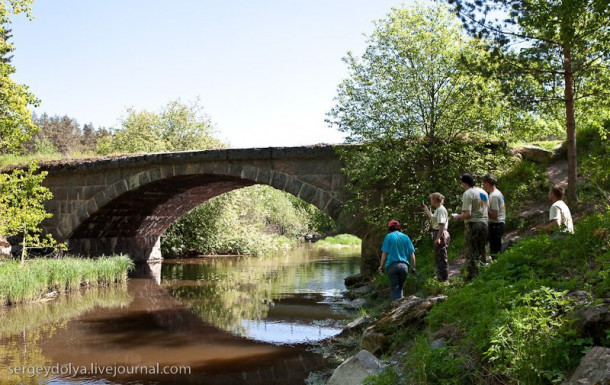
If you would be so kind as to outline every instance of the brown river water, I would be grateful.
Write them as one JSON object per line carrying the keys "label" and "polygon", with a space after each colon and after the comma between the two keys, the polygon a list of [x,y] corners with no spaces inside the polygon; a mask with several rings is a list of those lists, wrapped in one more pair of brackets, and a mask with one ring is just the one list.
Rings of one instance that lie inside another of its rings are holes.
{"label": "brown river water", "polygon": [[226,257],[167,260],[153,269],[157,274],[154,279],[130,278],[127,284],[63,295],[51,301],[0,309],[0,384],[240,384],[303,384],[310,371],[323,370],[326,364],[322,358],[308,349],[315,342],[338,333],[349,314],[342,306],[343,277],[359,271],[359,249],[323,250],[300,248],[285,253],[261,257]]}

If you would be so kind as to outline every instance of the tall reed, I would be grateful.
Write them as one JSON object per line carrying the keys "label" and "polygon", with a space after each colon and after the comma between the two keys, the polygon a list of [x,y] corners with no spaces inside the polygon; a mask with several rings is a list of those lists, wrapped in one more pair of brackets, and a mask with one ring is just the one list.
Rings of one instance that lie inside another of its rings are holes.
{"label": "tall reed", "polygon": [[66,291],[75,290],[85,286],[103,286],[115,283],[127,281],[127,273],[133,266],[133,262],[126,256],[121,255],[91,259],[69,257],[58,259],[35,259],[29,260],[22,266],[16,261],[6,261],[0,264],[0,305],[7,305],[36,300],[53,291]]}

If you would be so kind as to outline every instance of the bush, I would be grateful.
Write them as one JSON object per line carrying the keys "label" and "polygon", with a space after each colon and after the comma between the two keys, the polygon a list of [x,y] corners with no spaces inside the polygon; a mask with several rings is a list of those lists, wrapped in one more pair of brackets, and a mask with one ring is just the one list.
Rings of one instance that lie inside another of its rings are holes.
{"label": "bush", "polygon": [[333,221],[314,207],[288,194],[268,186],[257,185],[226,193],[212,199],[191,211],[169,228],[162,237],[162,254],[170,258],[189,254],[262,254],[275,249],[294,246],[299,239],[309,233],[318,231],[320,226],[328,226]]}
{"label": "bush", "polygon": [[471,283],[454,289],[448,300],[434,307],[428,317],[429,330],[440,330],[452,324],[458,331],[446,347],[433,352],[424,346],[428,341],[419,341],[410,352],[409,362],[419,370],[418,375],[430,384],[451,383],[437,373],[441,367],[455,372],[452,381],[464,384],[496,382],[538,384],[559,383],[572,371],[592,342],[579,336],[572,328],[571,314],[577,307],[565,293],[581,290],[591,293],[593,301],[610,296],[610,233],[607,229],[610,213],[606,212],[588,217],[577,224],[575,235],[555,240],[546,235],[525,239],[500,256],[499,260],[484,268]]}

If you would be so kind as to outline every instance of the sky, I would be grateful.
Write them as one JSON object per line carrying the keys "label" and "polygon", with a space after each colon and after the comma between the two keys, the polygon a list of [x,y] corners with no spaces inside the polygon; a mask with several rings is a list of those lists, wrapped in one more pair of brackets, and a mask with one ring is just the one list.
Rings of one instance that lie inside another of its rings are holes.
{"label": "sky", "polygon": [[12,79],[27,86],[42,102],[35,112],[74,117],[80,124],[91,123],[96,127],[119,127],[120,118],[125,117],[127,108],[157,112],[170,101],[178,99],[187,104],[197,100],[215,124],[217,137],[235,148],[293,146],[342,142],[344,135],[324,122],[326,113],[333,107],[338,85],[349,73],[342,59],[349,50],[360,55],[366,47],[366,38],[374,29],[373,21],[385,18],[392,8],[404,6],[404,0],[37,0],[33,1],[33,21],[20,15],[13,17],[12,31],[15,48],[13,63],[17,70]]}

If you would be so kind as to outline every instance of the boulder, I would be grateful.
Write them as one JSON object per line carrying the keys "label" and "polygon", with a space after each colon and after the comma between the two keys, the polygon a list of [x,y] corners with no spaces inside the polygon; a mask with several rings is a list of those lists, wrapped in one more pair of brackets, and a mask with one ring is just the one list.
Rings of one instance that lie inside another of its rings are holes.
{"label": "boulder", "polygon": [[375,354],[385,351],[389,345],[390,339],[387,337],[391,335],[399,328],[405,326],[420,327],[426,315],[435,304],[446,299],[446,295],[439,295],[422,299],[416,296],[412,296],[394,301],[392,306],[376,324],[367,328],[364,333],[361,342],[361,347]]}
{"label": "boulder", "polygon": [[549,161],[553,158],[554,152],[543,149],[537,146],[526,145],[524,146],[515,148],[514,152],[519,155],[524,159],[536,162],[545,163]]}
{"label": "boulder", "polygon": [[351,291],[355,297],[361,297],[369,294],[373,292],[375,288],[375,284],[368,284],[359,287]]}
{"label": "boulder", "polygon": [[367,316],[362,316],[346,325],[345,327],[340,334],[340,336],[345,336],[358,332],[362,331],[365,327],[369,325],[371,319]]}
{"label": "boulder", "polygon": [[422,299],[413,295],[408,297],[400,299],[394,302],[392,307],[384,315],[374,327],[378,331],[385,333],[393,333],[398,327],[405,326],[418,326],[422,323],[424,318],[430,310],[436,303],[441,302],[448,298],[444,295],[440,295],[429,297]]}
{"label": "boulder", "polygon": [[371,353],[365,350],[361,350],[359,353],[349,358],[338,367],[335,370],[326,385],[362,385],[365,378],[372,375],[378,374],[383,370],[383,366],[379,360]]}
{"label": "boulder", "polygon": [[563,385],[581,385],[585,384],[606,385],[610,385],[610,348],[606,348],[597,346],[590,350],[583,358],[581,362],[569,380],[563,383]]}
{"label": "boulder", "polygon": [[606,306],[593,306],[581,309],[574,313],[574,316],[577,320],[574,326],[583,337],[591,337],[596,344],[600,343],[606,336],[606,330],[610,330],[610,309]]}
{"label": "boulder", "polygon": [[370,281],[370,279],[362,274],[358,273],[359,274],[354,274],[344,278],[344,283],[347,288],[351,288],[353,286],[358,287],[364,285]]}
{"label": "boulder", "polygon": [[359,309],[364,306],[364,305],[366,302],[366,300],[362,298],[356,298],[358,299],[344,303],[344,306],[351,309]]}
{"label": "boulder", "polygon": [[373,325],[372,327],[367,328],[363,334],[361,341],[361,348],[369,351],[374,354],[379,354],[386,350],[390,342],[389,338],[384,334],[375,330]]}

